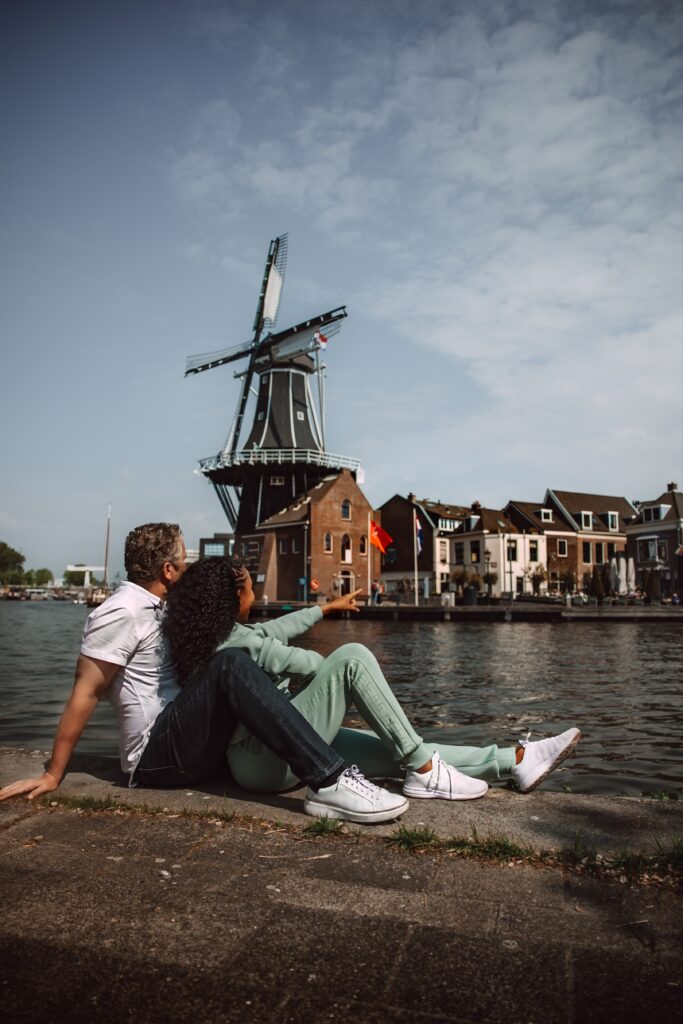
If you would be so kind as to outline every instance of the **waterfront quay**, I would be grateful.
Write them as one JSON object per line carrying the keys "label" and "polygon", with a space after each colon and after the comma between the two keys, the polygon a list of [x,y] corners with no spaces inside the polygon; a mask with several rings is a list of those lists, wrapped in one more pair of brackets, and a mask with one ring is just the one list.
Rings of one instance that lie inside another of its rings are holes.
{"label": "waterfront quay", "polygon": [[[313,836],[304,830],[315,821],[302,815],[302,791],[254,797],[224,783],[173,791],[127,790],[114,759],[80,756],[56,793],[33,805],[22,799],[0,803],[3,911],[0,935],[3,1016],[7,1022],[98,1021],[238,1022],[389,1022],[401,1019],[459,1024],[599,1024],[680,1020],[683,1009],[681,978],[681,896],[670,854],[683,832],[683,805],[675,802],[537,792],[526,796],[495,788],[482,800],[458,805],[414,800],[401,822],[406,834],[426,841],[411,853],[397,848],[398,826],[345,826],[342,834]],[[47,756],[42,750],[0,749],[0,784],[39,771]],[[638,854],[650,860],[664,850],[670,861],[634,874]]]}
{"label": "waterfront quay", "polygon": [[[382,622],[420,621],[429,622],[596,622],[663,622],[683,624],[683,606],[658,604],[642,605],[610,604],[582,606],[568,606],[563,603],[535,603],[522,601],[504,602],[469,605],[414,604],[386,602],[380,605],[359,604],[357,613],[342,613],[343,617]],[[303,603],[289,602],[272,602],[267,604],[255,603],[250,611],[250,620],[273,618],[307,606]]]}

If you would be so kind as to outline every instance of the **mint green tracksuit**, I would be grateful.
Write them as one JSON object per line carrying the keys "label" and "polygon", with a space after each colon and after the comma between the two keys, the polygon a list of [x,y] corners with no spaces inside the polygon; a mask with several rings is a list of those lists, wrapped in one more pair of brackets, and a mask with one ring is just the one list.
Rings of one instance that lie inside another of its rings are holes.
{"label": "mint green tracksuit", "polygon": [[[304,678],[305,686],[291,698],[292,703],[325,741],[331,744],[348,765],[355,764],[368,777],[391,777],[401,773],[401,768],[421,768],[437,749],[445,762],[474,778],[497,779],[515,764],[515,749],[490,746],[482,748],[425,743],[411,726],[386,680],[374,655],[363,645],[352,643],[343,645],[326,658],[315,652],[289,646],[289,640],[301,635],[323,618],[321,608],[311,607],[256,626],[236,624],[228,639],[218,648],[236,647],[244,650],[273,680],[275,684],[289,694],[289,676],[294,675]],[[228,747],[228,760],[235,781],[248,791],[274,792],[290,788],[298,782],[288,766],[240,725],[231,738]],[[373,731],[343,728],[342,722],[352,704]]]}

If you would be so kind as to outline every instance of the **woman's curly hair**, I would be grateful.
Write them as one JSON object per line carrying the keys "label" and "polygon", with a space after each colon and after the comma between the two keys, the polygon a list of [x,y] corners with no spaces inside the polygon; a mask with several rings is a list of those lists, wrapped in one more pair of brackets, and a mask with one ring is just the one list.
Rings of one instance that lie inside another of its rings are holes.
{"label": "woman's curly hair", "polygon": [[210,557],[201,559],[187,567],[179,581],[169,589],[163,628],[169,643],[171,656],[180,687],[186,685],[205,671],[219,644],[226,639],[234,627],[240,607],[239,593],[245,581],[246,571],[240,562],[231,558]]}

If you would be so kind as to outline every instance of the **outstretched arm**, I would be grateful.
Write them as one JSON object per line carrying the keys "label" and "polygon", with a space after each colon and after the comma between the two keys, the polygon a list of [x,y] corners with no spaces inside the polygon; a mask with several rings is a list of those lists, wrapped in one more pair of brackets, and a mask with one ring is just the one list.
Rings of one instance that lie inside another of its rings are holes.
{"label": "outstretched arm", "polygon": [[97,704],[121,666],[80,655],[77,662],[74,686],[58,725],[49,766],[41,776],[20,780],[0,789],[0,800],[27,793],[29,800],[57,789],[64,775],[73,750]]}
{"label": "outstretched arm", "polygon": [[362,588],[350,593],[339,597],[321,606],[320,606],[324,617],[332,612],[340,612],[347,611],[358,612],[359,610],[356,600],[358,595],[362,593]]}

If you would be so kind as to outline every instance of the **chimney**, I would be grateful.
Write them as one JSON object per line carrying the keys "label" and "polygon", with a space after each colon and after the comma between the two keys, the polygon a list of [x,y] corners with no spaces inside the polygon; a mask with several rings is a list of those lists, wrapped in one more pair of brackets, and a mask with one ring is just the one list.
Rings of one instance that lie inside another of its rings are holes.
{"label": "chimney", "polygon": [[414,493],[410,492],[407,497],[407,500],[412,503],[414,503],[416,499],[416,497]]}
{"label": "chimney", "polygon": [[672,482],[667,485],[667,491],[670,492],[676,492],[678,489],[678,485],[676,482]]}

